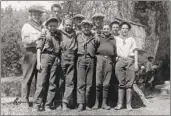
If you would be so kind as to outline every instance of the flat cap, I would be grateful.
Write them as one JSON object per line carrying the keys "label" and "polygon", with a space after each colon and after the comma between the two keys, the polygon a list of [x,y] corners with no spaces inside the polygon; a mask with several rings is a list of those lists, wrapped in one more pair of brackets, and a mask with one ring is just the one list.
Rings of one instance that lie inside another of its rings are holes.
{"label": "flat cap", "polygon": [[93,23],[91,21],[87,20],[83,20],[81,23],[81,25],[88,24],[91,26],[93,26]]}
{"label": "flat cap", "polygon": [[84,18],[86,17],[81,14],[76,14],[73,18],[73,19],[77,18],[86,19]]}
{"label": "flat cap", "polygon": [[132,27],[130,23],[124,21],[124,23],[123,21],[120,25],[120,27],[123,27],[121,26],[125,24],[129,26],[128,27],[130,30]]}
{"label": "flat cap", "polygon": [[33,5],[35,6],[31,6],[28,11],[31,12],[35,12],[44,13],[44,11],[41,7],[40,9],[41,6],[37,6]]}
{"label": "flat cap", "polygon": [[115,19],[112,23],[111,21],[111,25],[116,24],[120,25],[120,22],[116,20]]}
{"label": "flat cap", "polygon": [[59,23],[59,21],[56,17],[52,17],[50,18],[45,22],[45,26],[46,26],[51,22],[55,22]]}
{"label": "flat cap", "polygon": [[92,17],[93,19],[98,17],[102,18],[106,17],[101,13],[95,13]]}

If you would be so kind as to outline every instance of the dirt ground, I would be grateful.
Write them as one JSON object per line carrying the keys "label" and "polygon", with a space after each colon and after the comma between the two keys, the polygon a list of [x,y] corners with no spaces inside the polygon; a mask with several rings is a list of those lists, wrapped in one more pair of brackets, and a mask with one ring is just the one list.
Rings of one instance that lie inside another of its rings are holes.
{"label": "dirt ground", "polygon": [[[125,109],[124,109],[117,111],[113,109],[109,110],[105,110],[101,109],[97,110],[93,110],[78,112],[75,109],[67,111],[57,110],[52,111],[50,112],[44,111],[42,112],[32,111],[32,108],[23,107],[22,105],[16,105],[9,103],[5,103],[5,99],[6,98],[1,99],[1,115],[170,115],[170,95],[167,95],[157,94],[152,97],[154,98],[149,98],[150,103],[149,104],[148,106],[144,107],[137,108],[132,110],[133,111],[128,111]],[[9,101],[7,98],[6,100]]]}

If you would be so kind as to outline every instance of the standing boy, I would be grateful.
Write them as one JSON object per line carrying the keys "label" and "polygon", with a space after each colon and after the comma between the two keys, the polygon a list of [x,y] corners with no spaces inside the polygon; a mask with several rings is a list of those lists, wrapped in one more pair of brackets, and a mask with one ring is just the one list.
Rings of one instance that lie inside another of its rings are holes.
{"label": "standing boy", "polygon": [[111,26],[112,32],[112,33],[114,37],[119,36],[119,27],[120,23],[117,21],[113,21],[110,26]]}
{"label": "standing boy", "polygon": [[85,106],[89,109],[89,107],[87,107],[88,102],[89,98],[88,98],[90,94],[90,90],[92,86],[93,76],[94,68],[95,68],[94,64],[95,60],[95,56],[98,46],[99,42],[98,41],[95,37],[93,33],[91,32],[92,26],[93,26],[91,22],[87,20],[83,20],[81,24],[82,28],[82,32],[78,34],[76,40],[77,38],[78,44],[78,49],[77,56],[78,54],[77,67],[77,102],[79,105],[78,110],[81,111],[85,109],[84,105]]}
{"label": "standing boy", "polygon": [[114,60],[116,57],[116,51],[115,40],[111,33],[110,32],[110,24],[106,23],[108,24],[104,24],[103,29],[103,31],[101,35],[100,36],[100,45],[97,51],[97,58],[96,75],[96,101],[94,106],[93,109],[98,109],[99,105],[99,101],[101,90],[102,92],[102,108],[105,109],[109,110],[110,108],[107,104],[108,91],[109,85],[111,79],[112,71]]}
{"label": "standing boy", "polygon": [[29,9],[30,17],[30,19],[28,23],[24,24],[24,27],[23,25],[21,33],[22,39],[23,44],[24,42],[24,46],[26,50],[24,57],[23,64],[22,63],[23,73],[23,77],[21,91],[21,102],[27,105],[29,105],[29,97],[31,86],[31,82],[32,84],[33,77],[37,78],[36,60],[36,45],[41,32],[42,22],[41,24],[41,19],[43,11],[37,6],[34,6]]}
{"label": "standing boy", "polygon": [[116,107],[114,108],[117,110],[121,109],[123,107],[123,103],[125,92],[126,89],[126,108],[130,110],[132,109],[131,105],[132,97],[132,91],[133,83],[135,79],[135,71],[139,70],[138,69],[138,56],[136,43],[134,38],[133,37],[129,37],[128,34],[129,30],[131,29],[131,25],[127,22],[122,22],[120,26],[121,31],[120,36],[116,37],[116,41],[117,53],[118,59],[115,66],[115,73],[119,82],[118,98],[118,102]]}
{"label": "standing boy", "polygon": [[64,29],[62,29],[62,35],[61,48],[62,52],[61,57],[62,55],[61,64],[63,72],[63,74],[65,82],[65,89],[63,99],[63,110],[67,110],[68,109],[67,106],[69,104],[69,100],[72,98],[74,87],[74,83],[75,79],[74,77],[76,66],[75,68],[76,61],[75,63],[77,48],[76,34],[74,30],[73,29],[73,23],[71,19],[65,19],[64,22]]}
{"label": "standing boy", "polygon": [[35,102],[34,108],[38,109],[36,110],[40,110],[41,107],[42,109],[42,104],[45,104],[44,102],[45,102],[44,100],[47,96],[47,98],[45,109],[51,111],[53,105],[54,97],[55,99],[56,87],[56,83],[58,83],[59,79],[59,69],[58,65],[60,57],[60,48],[61,34],[59,30],[57,30],[58,24],[59,23],[58,19],[54,18],[50,18],[50,19],[46,21],[47,30],[44,30],[44,32],[42,32],[42,36],[44,33],[45,37],[41,38],[37,46],[37,68],[39,72],[38,74],[37,89],[34,96]]}
{"label": "standing boy", "polygon": [[81,14],[77,14],[71,19],[73,19],[75,27],[74,30],[75,28],[76,33],[79,33],[81,30],[81,23],[83,19],[84,21],[85,17]]}

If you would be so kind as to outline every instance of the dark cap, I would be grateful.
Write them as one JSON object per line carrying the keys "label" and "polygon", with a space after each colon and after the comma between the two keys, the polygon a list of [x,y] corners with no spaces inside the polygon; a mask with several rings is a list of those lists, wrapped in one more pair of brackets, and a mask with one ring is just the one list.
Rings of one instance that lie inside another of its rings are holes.
{"label": "dark cap", "polygon": [[42,6],[37,6],[33,5],[35,6],[31,6],[28,11],[31,12],[35,12],[44,13],[43,9],[39,7],[41,7]]}
{"label": "dark cap", "polygon": [[80,18],[84,20],[85,18],[86,17],[81,14],[76,14],[73,18],[73,19],[78,18]]}
{"label": "dark cap", "polygon": [[91,21],[87,20],[83,20],[81,23],[81,25],[88,24],[93,27],[93,25]]}
{"label": "dark cap", "polygon": [[51,22],[55,22],[59,23],[59,21],[56,17],[52,17],[50,18],[46,21],[45,26],[46,26]]}
{"label": "dark cap", "polygon": [[128,25],[128,28],[131,29],[131,27],[132,27],[130,23],[126,22],[122,22],[120,25],[120,29],[123,25],[127,24],[125,25]]}
{"label": "dark cap", "polygon": [[92,17],[93,19],[99,17],[104,19],[105,16],[103,14],[99,13],[95,13]]}
{"label": "dark cap", "polygon": [[113,24],[117,24],[120,25],[120,22],[115,20],[112,22],[111,23],[111,27]]}

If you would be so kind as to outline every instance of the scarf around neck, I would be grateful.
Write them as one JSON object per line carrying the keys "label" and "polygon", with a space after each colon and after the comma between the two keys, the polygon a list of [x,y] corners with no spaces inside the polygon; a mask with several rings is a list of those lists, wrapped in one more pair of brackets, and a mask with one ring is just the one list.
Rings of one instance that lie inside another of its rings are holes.
{"label": "scarf around neck", "polygon": [[42,30],[42,25],[41,20],[39,24],[33,20],[31,20],[33,19],[29,20],[29,22],[28,22],[31,26],[40,31]]}

